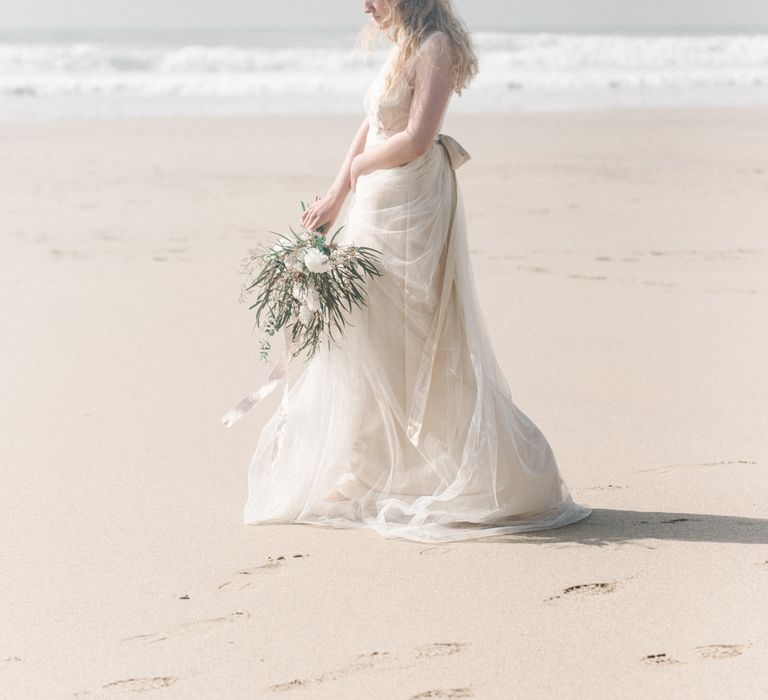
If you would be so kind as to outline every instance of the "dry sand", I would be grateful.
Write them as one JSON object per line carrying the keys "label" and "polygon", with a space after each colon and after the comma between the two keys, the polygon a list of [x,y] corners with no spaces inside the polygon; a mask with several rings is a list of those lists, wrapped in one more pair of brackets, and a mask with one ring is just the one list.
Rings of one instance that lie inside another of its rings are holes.
{"label": "dry sand", "polygon": [[278,402],[276,393],[229,430],[218,418],[265,376],[247,307],[239,302],[238,261],[267,232],[298,221],[298,201],[326,191],[358,122],[358,118],[243,118],[56,122],[0,125],[0,328],[0,367],[2,442],[0,693],[3,698],[112,697],[380,699],[453,698],[764,698],[768,692],[768,371],[768,109],[715,109],[514,116],[449,116],[445,126],[474,156],[460,172],[480,299],[515,401],[547,434],[575,499],[595,509],[591,517],[574,526],[509,538],[435,546],[381,538],[377,533],[284,525],[243,526],[247,465],[261,426]]}

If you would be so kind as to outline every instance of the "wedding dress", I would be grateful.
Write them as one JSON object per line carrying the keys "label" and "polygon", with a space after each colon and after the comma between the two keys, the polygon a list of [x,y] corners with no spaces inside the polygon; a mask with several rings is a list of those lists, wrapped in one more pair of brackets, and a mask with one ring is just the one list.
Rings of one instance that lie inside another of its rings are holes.
{"label": "wedding dress", "polygon": [[[455,140],[441,134],[428,150],[410,163],[360,176],[337,243],[371,246],[383,252],[379,267],[383,274],[367,281],[367,305],[351,313],[345,335],[329,348],[325,341],[290,388],[286,377],[280,405],[262,429],[248,471],[249,495],[242,514],[246,524],[294,523],[374,530],[383,536],[423,542],[442,542],[561,527],[587,517],[592,510],[573,501],[545,436],[515,404],[494,353],[475,289],[463,203],[453,171],[469,156]],[[407,73],[385,93],[383,80],[396,52],[395,46],[364,98],[369,122],[366,150],[407,126],[413,89]],[[247,398],[222,419],[229,426],[285,376],[286,354],[261,391]]]}

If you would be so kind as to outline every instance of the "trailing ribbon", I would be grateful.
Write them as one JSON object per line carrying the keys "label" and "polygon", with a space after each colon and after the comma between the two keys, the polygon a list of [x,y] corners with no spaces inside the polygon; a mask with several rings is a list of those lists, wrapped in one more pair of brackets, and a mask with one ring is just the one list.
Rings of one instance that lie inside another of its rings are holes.
{"label": "trailing ribbon", "polygon": [[[292,340],[289,326],[283,326],[284,350],[279,360],[274,364],[272,369],[260,388],[243,399],[220,419],[228,428],[237,421],[255,405],[269,395],[287,375],[297,344]],[[286,378],[283,394],[283,400],[288,392],[288,383]]]}
{"label": "trailing ribbon", "polygon": [[443,271],[438,312],[433,319],[417,373],[420,382],[415,388],[406,429],[407,436],[414,446],[419,446],[424,415],[433,372],[434,360],[445,323],[445,319],[449,297],[454,278],[453,262],[455,237],[452,236],[458,200],[458,188],[455,170],[472,158],[464,147],[453,138],[441,132],[436,141],[446,152],[451,168],[451,212],[448,226],[447,239],[441,263]]}

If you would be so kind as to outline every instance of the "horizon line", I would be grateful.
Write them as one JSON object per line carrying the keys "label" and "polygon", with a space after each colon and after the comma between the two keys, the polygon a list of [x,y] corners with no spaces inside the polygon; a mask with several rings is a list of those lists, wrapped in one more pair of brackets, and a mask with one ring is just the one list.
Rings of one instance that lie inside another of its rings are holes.
{"label": "horizon line", "polygon": [[[536,24],[532,25],[484,26],[480,25],[469,28],[470,32],[505,33],[610,34],[648,32],[671,33],[679,32],[684,33],[708,31],[725,34],[757,34],[768,33],[768,23],[764,25],[719,25],[711,23],[666,25],[646,24],[622,25],[597,24],[590,26],[568,27]],[[170,31],[234,31],[243,30],[250,31],[321,30],[358,31],[365,26],[365,22],[355,25],[310,25],[282,24],[266,25],[260,24],[216,25],[199,24],[182,26],[170,24],[88,24],[37,26],[24,25],[12,26],[7,25],[0,30],[0,35],[16,32],[24,32],[35,33],[60,31],[64,32],[81,31]]]}

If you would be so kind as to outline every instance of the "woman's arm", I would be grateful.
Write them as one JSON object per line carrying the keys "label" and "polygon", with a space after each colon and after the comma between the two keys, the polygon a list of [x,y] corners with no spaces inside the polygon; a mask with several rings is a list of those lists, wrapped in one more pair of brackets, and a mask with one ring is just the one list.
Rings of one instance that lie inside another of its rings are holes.
{"label": "woman's arm", "polygon": [[357,133],[352,142],[335,180],[324,197],[313,202],[302,214],[302,224],[311,232],[323,227],[321,233],[327,233],[335,221],[351,188],[351,165],[355,157],[363,151],[368,131],[368,118],[366,117],[359,128]]}
{"label": "woman's arm", "polygon": [[454,87],[455,75],[449,37],[442,32],[431,36],[422,44],[414,75],[414,92],[407,128],[390,137],[383,143],[356,156],[351,165],[351,188],[355,188],[357,177],[382,169],[403,165],[422,155],[430,146],[435,139],[438,127]]}

